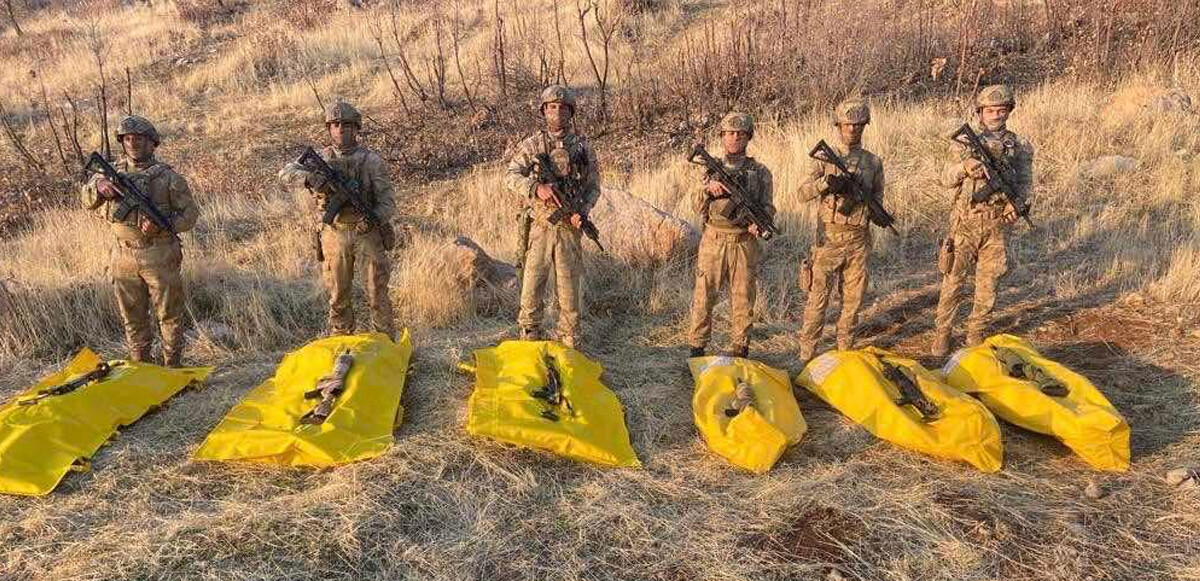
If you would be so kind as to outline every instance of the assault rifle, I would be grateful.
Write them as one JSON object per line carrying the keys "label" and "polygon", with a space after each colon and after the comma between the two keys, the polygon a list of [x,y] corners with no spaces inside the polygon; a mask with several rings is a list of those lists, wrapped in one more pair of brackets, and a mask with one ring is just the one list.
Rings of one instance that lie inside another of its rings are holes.
{"label": "assault rifle", "polygon": [[899,367],[880,359],[884,371],[884,375],[887,380],[895,385],[901,396],[894,402],[898,406],[912,405],[921,416],[922,422],[928,423],[940,418],[940,409],[924,395],[915,381],[911,378]]}
{"label": "assault rifle", "polygon": [[46,398],[68,394],[81,388],[91,383],[99,382],[109,375],[113,366],[106,362],[102,361],[92,370],[76,378],[64,383],[51,387],[41,389],[31,398],[17,401],[19,405],[24,406],[33,405]]}
{"label": "assault rifle", "polygon": [[538,167],[537,176],[539,183],[551,186],[552,192],[552,201],[556,208],[547,221],[554,225],[564,220],[569,220],[574,215],[578,214],[581,218],[580,231],[595,243],[599,250],[604,254],[605,250],[600,241],[598,229],[586,214],[584,210],[584,200],[569,185],[564,178],[558,176],[548,155],[544,153],[540,153],[535,156],[535,161]]}
{"label": "assault rifle", "polygon": [[295,162],[307,171],[320,175],[325,179],[330,192],[322,219],[323,224],[333,224],[336,217],[348,204],[355,208],[372,227],[380,231],[384,248],[390,250],[394,244],[394,231],[389,224],[385,223],[374,210],[362,197],[362,184],[356,179],[346,175],[330,166],[312,147],[308,147]]}
{"label": "assault rifle", "polygon": [[762,206],[752,199],[748,193],[726,170],[723,164],[711,156],[706,150],[703,144],[696,144],[691,151],[687,159],[688,162],[703,166],[707,169],[710,177],[717,179],[729,191],[729,198],[733,203],[727,212],[722,213],[727,219],[731,219],[736,211],[740,209],[746,212],[752,223],[756,225],[763,240],[768,240],[780,231],[775,224],[772,217]]}
{"label": "assault rifle", "polygon": [[553,408],[565,407],[568,413],[574,413],[570,402],[564,397],[562,381],[553,356],[547,355],[543,359],[547,372],[547,384],[531,393],[534,398],[542,401],[548,405],[548,409],[542,410],[541,417],[551,421],[558,421],[559,417],[553,410]]}
{"label": "assault rifle", "polygon": [[1000,162],[994,157],[989,149],[985,146],[969,124],[964,123],[949,139],[967,148],[971,156],[983,164],[986,173],[987,181],[985,186],[973,193],[971,202],[976,203],[985,201],[996,191],[1001,192],[1016,211],[1017,215],[1025,220],[1031,229],[1033,224],[1028,215],[1031,208],[1030,203],[1019,195],[1014,186],[1005,175],[1006,167],[1002,167]]}
{"label": "assault rifle", "polygon": [[115,221],[124,221],[131,211],[138,210],[159,228],[173,235],[177,235],[174,226],[169,218],[158,209],[147,194],[141,191],[136,184],[125,175],[117,171],[103,156],[96,152],[92,152],[84,167],[84,171],[100,175],[114,184],[121,194],[119,202],[113,210],[112,216]]}
{"label": "assault rifle", "polygon": [[1065,397],[1069,392],[1068,388],[1061,382],[1051,376],[1040,367],[1029,362],[1016,351],[1010,348],[991,346],[1005,373],[1011,377],[1030,381],[1036,384],[1041,392],[1052,397]]}
{"label": "assault rifle", "polygon": [[855,174],[851,173],[844,161],[824,140],[820,140],[809,153],[809,157],[832,165],[847,178],[847,185],[844,191],[834,193],[843,197],[843,201],[838,208],[838,212],[848,216],[859,205],[866,204],[868,211],[868,218],[870,222],[880,227],[890,230],[893,234],[899,235],[893,226],[894,219],[886,210],[875,196],[863,191],[856,178]]}

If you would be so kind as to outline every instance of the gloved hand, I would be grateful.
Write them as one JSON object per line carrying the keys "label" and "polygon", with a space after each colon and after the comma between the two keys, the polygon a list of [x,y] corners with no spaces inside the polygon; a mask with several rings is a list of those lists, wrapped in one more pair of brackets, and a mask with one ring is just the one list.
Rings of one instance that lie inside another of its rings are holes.
{"label": "gloved hand", "polygon": [[975,179],[986,179],[986,169],[983,163],[973,157],[969,157],[962,162],[963,171],[965,175]]}
{"label": "gloved hand", "polygon": [[825,175],[825,181],[827,190],[836,193],[844,192],[850,184],[850,178],[844,174],[837,173]]}
{"label": "gloved hand", "polygon": [[314,191],[320,191],[328,184],[328,178],[321,174],[314,172],[309,172],[305,179],[305,185],[310,189]]}

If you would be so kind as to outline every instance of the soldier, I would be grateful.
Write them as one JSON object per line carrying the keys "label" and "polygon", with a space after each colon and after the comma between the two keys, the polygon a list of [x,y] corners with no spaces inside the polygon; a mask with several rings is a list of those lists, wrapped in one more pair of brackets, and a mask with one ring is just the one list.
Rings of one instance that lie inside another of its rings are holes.
{"label": "soldier", "polygon": [[[359,144],[358,137],[361,126],[361,113],[348,103],[336,102],[325,111],[325,125],[333,144],[320,152],[331,168],[361,185],[359,193],[365,203],[373,208],[381,226],[376,228],[351,204],[346,204],[330,224],[319,223],[316,236],[317,256],[322,263],[322,280],[329,295],[328,320],[329,333],[333,335],[346,335],[355,333],[355,316],[351,301],[356,256],[365,262],[367,297],[371,312],[372,329],[395,339],[392,304],[388,292],[390,266],[387,253],[395,244],[395,233],[389,221],[395,212],[393,189],[382,160],[376,153]],[[287,186],[293,188],[305,187],[314,196],[319,218],[323,215],[333,191],[324,176],[307,170],[297,162],[290,162],[279,172],[279,179]]]}
{"label": "soldier", "polygon": [[[728,281],[731,308],[730,355],[747,358],[749,336],[756,293],[757,266],[760,254],[758,238],[763,234],[743,210],[729,207],[733,204],[728,189],[723,183],[706,172],[693,195],[693,208],[700,214],[705,226],[698,251],[695,283],[691,310],[689,338],[691,357],[703,356],[711,335],[711,313],[722,285]],[[723,117],[719,127],[724,155],[722,161],[726,170],[773,219],[775,212],[773,201],[773,179],[770,170],[753,158],[746,155],[746,149],[754,133],[753,119],[747,114],[732,112]]]}
{"label": "soldier", "polygon": [[[581,226],[584,218],[597,201],[601,192],[597,157],[587,138],[573,132],[572,121],[576,104],[574,93],[566,87],[555,85],[545,89],[540,95],[540,111],[545,121],[545,129],[520,142],[508,164],[505,179],[506,186],[527,208],[531,222],[522,274],[521,305],[517,320],[522,340],[540,340],[544,306],[544,297],[548,275],[554,272],[559,306],[557,335],[560,342],[572,348],[579,347],[582,269]],[[555,194],[582,199],[584,211],[554,225],[548,220],[557,208],[553,199]],[[539,176],[536,159],[541,153],[549,157],[558,177],[566,181],[569,191],[557,192],[546,182],[548,176]]]}
{"label": "soldier", "polygon": [[831,164],[812,159],[808,178],[802,186],[802,196],[805,201],[819,199],[817,233],[811,256],[801,266],[801,284],[807,294],[800,339],[800,358],[803,363],[812,358],[822,333],[832,282],[835,277],[842,296],[841,312],[837,324],[837,346],[839,350],[853,349],[854,329],[868,282],[867,262],[871,244],[869,213],[866,203],[846,207],[844,194],[853,182],[863,194],[870,195],[881,202],[884,194],[884,173],[881,159],[861,146],[862,135],[871,118],[868,104],[858,99],[850,99],[839,104],[835,109],[833,121],[838,130],[841,145],[834,148],[852,174],[844,175]]}
{"label": "soldier", "polygon": [[[942,185],[950,189],[954,195],[949,232],[939,255],[939,268],[943,274],[936,317],[936,331],[930,354],[943,357],[949,350],[952,323],[962,298],[960,291],[965,277],[973,265],[975,269],[974,307],[969,317],[966,340],[968,346],[980,343],[995,303],[997,282],[1007,269],[1006,231],[1018,218],[1018,211],[1002,192],[996,190],[979,202],[972,198],[987,185],[988,179],[984,165],[972,156],[968,149],[957,143],[951,147],[951,157],[940,178]],[[1005,124],[1015,105],[1012,88],[1003,84],[983,88],[977,97],[978,133],[982,142],[991,152],[1021,199],[1028,201],[1033,179],[1033,149],[1029,142],[1008,130]]]}
{"label": "soldier", "polygon": [[[89,210],[95,210],[109,222],[115,240],[110,252],[110,274],[130,351],[132,361],[150,361],[152,343],[151,308],[158,321],[165,366],[180,367],[185,343],[185,291],[181,274],[182,249],[179,236],[161,228],[141,211],[133,210],[120,219],[114,214],[124,195],[113,182],[97,173],[82,187],[82,204]],[[161,140],[156,128],[142,116],[128,116],[120,121],[115,135],[123,150],[123,158],[114,165],[115,169],[128,177],[170,222],[176,233],[190,230],[197,222],[200,212],[191,195],[187,181],[171,167],[155,159],[155,151]]]}

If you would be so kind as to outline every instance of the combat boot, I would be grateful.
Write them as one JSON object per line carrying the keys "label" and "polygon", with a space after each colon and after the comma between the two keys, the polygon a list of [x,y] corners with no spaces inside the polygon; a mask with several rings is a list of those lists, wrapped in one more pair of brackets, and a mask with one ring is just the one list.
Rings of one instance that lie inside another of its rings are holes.
{"label": "combat boot", "polygon": [[706,349],[704,346],[690,346],[689,358],[700,357],[704,357]]}
{"label": "combat boot", "polygon": [[948,354],[950,345],[950,333],[939,331],[936,334],[930,350],[930,354],[935,357],[943,357]]}
{"label": "combat boot", "polygon": [[519,334],[520,340],[527,341],[536,341],[541,340],[540,331],[536,328],[521,328]]}
{"label": "combat boot", "polygon": [[138,346],[130,349],[129,360],[135,362],[148,362],[152,361],[152,355],[150,346]]}
{"label": "combat boot", "polygon": [[983,342],[982,332],[978,330],[968,330],[966,337],[966,347],[973,347],[978,345]]}
{"label": "combat boot", "polygon": [[815,346],[811,344],[802,344],[799,353],[799,357],[802,367],[808,363],[815,355]]}
{"label": "combat boot", "polygon": [[853,339],[848,336],[839,335],[837,338],[837,349],[840,351],[850,351],[853,347]]}
{"label": "combat boot", "polygon": [[738,346],[731,349],[730,355],[734,357],[744,358],[748,358],[748,346]]}

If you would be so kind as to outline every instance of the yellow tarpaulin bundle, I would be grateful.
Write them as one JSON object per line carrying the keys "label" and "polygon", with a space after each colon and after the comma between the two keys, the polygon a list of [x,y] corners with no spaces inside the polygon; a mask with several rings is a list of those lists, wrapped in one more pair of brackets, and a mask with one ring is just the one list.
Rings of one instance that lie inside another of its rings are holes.
{"label": "yellow tarpaulin bundle", "polygon": [[[381,333],[329,337],[314,341],[286,355],[272,377],[254,389],[230,411],[194,454],[197,460],[232,460],[289,466],[328,467],[376,457],[393,443],[392,429],[399,424],[403,410],[400,403],[413,348],[406,329],[397,345]],[[322,394],[318,383],[334,371],[339,359],[347,352],[352,359],[339,393]],[[323,405],[329,414],[322,420],[314,415]]]}
{"label": "yellow tarpaulin bundle", "polygon": [[986,473],[1001,469],[1003,456],[1001,436],[996,420],[982,404],[945,384],[939,375],[924,368],[916,361],[899,357],[881,349],[869,347],[856,351],[830,351],[812,360],[797,378],[797,382],[876,436],[900,446],[936,457],[965,461]]}
{"label": "yellow tarpaulin bundle", "polygon": [[639,467],[640,463],[630,443],[622,407],[617,397],[599,381],[603,368],[580,353],[557,342],[541,341],[504,341],[499,346],[474,351],[476,365],[459,364],[461,369],[476,374],[476,385],[468,403],[467,432],[520,446],[544,450],[569,458],[606,466]]}
{"label": "yellow tarpaulin bundle", "polygon": [[151,364],[120,361],[105,362],[85,347],[61,370],[46,377],[14,399],[0,406],[0,493],[41,496],[51,492],[72,468],[86,469],[88,459],[122,427],[131,424],[193,382],[203,382],[211,368],[170,369]]}
{"label": "yellow tarpaulin bundle", "polygon": [[689,364],[695,383],[692,405],[695,424],[711,450],[734,465],[756,473],[769,471],[788,446],[799,442],[807,428],[786,373],[756,361],[740,358],[710,356],[691,358]]}
{"label": "yellow tarpaulin bundle", "polygon": [[1016,425],[1032,431],[1056,437],[1095,469],[1125,472],[1130,466],[1130,427],[1125,419],[1090,381],[1062,365],[1041,356],[1032,346],[1015,336],[1000,334],[989,338],[981,345],[956,352],[942,370],[949,384],[967,393],[975,394],[996,415]]}

